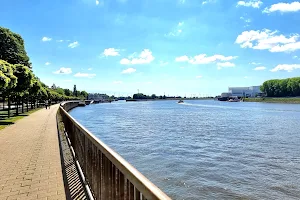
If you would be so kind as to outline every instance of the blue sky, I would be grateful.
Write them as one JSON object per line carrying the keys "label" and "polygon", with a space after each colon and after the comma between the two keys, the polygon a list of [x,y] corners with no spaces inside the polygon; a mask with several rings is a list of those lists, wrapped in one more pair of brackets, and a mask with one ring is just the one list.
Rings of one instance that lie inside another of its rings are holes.
{"label": "blue sky", "polygon": [[241,86],[260,85],[264,80],[300,76],[300,2],[283,0],[247,0],[243,1],[231,0],[101,0],[75,0],[29,1],[21,0],[9,1],[1,0],[0,25],[20,34],[24,38],[27,52],[31,58],[34,73],[44,82],[49,85],[55,84],[61,87],[72,89],[75,83],[79,90],[85,90],[89,92],[104,92],[117,95],[131,95],[138,90],[146,94],[187,95],[216,95],[224,91],[230,86]]}

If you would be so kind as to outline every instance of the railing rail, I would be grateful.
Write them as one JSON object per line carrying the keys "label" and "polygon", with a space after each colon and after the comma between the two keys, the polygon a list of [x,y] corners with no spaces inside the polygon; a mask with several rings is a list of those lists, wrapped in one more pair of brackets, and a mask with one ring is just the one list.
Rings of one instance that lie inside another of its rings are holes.
{"label": "railing rail", "polygon": [[124,159],[95,136],[73,118],[67,111],[78,105],[78,102],[67,102],[60,105],[60,112],[65,128],[67,132],[73,148],[87,182],[92,191],[94,198],[99,200],[122,199],[126,200],[163,199],[167,200],[171,199]]}

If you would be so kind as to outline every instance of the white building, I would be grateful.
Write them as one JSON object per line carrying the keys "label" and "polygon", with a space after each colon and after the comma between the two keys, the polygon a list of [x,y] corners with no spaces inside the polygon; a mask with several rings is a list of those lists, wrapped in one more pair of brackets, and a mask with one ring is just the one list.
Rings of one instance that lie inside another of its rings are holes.
{"label": "white building", "polygon": [[246,96],[244,97],[254,97],[260,94],[261,93],[263,93],[260,90],[260,86],[251,86],[249,87],[229,87],[228,89],[228,93],[231,93],[232,96],[242,97]]}

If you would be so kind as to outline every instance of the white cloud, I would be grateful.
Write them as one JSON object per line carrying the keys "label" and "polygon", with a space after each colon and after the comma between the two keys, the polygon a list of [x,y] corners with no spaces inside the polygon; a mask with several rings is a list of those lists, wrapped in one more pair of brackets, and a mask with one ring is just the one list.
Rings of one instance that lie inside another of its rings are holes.
{"label": "white cloud", "polygon": [[99,5],[100,2],[97,0],[95,1],[96,5]]}
{"label": "white cloud", "polygon": [[122,74],[130,74],[136,72],[136,69],[133,68],[129,68],[124,70],[123,69]]}
{"label": "white cloud", "polygon": [[263,29],[265,30],[259,31],[260,30],[254,31],[255,30],[245,31],[238,36],[235,42],[235,43],[240,44],[241,48],[249,48],[263,50],[268,50],[271,52],[289,52],[294,51],[300,49],[300,42],[297,42],[299,35],[297,34],[292,35],[287,37],[281,34],[281,35],[277,34],[277,31],[272,31],[267,29]]}
{"label": "white cloud", "polygon": [[169,64],[168,62],[160,61],[159,64],[160,62],[160,66],[165,66]]}
{"label": "white cloud", "polygon": [[259,67],[254,68],[254,70],[258,71],[265,70],[267,68],[263,66],[259,66]]}
{"label": "white cloud", "polygon": [[223,68],[234,67],[235,67],[235,64],[230,62],[224,62],[222,63],[217,63],[217,69],[219,70]]}
{"label": "white cloud", "polygon": [[124,82],[120,81],[113,81],[113,84],[122,84]]}
{"label": "white cloud", "polygon": [[110,56],[119,56],[120,55],[119,52],[121,50],[113,48],[108,48],[107,50],[106,48],[102,54],[107,57]]}
{"label": "white cloud", "polygon": [[198,79],[203,77],[200,75],[195,77]]}
{"label": "white cloud", "polygon": [[88,68],[89,72],[90,71],[94,68]]}
{"label": "white cloud", "polygon": [[249,64],[256,65],[260,65],[262,63],[251,62],[253,63],[249,63]]}
{"label": "white cloud", "polygon": [[202,6],[203,5],[210,3],[214,3],[216,1],[214,0],[206,0],[202,2]]}
{"label": "white cloud", "polygon": [[52,40],[52,38],[47,37],[43,37],[42,40],[43,42],[47,42]]}
{"label": "white cloud", "polygon": [[247,79],[250,77],[246,76],[243,78]]}
{"label": "white cloud", "polygon": [[57,40],[57,42],[63,42],[65,40]]}
{"label": "white cloud", "polygon": [[50,62],[46,62],[45,65],[47,65],[47,66],[51,64]]}
{"label": "white cloud", "polygon": [[183,4],[187,1],[185,0],[179,0],[177,1],[181,4]]}
{"label": "white cloud", "polygon": [[72,80],[64,80],[64,82],[72,82]]}
{"label": "white cloud", "polygon": [[121,59],[120,64],[127,65],[133,64],[131,65],[140,64],[148,64],[152,62],[155,58],[152,54],[152,52],[148,49],[144,49],[137,57],[135,53],[127,58],[125,58]]}
{"label": "white cloud", "polygon": [[279,3],[271,5],[271,7],[267,8],[264,9],[263,13],[265,13],[278,12],[276,11],[284,13],[285,12],[295,12],[300,11],[300,2],[294,2],[290,3]]}
{"label": "white cloud", "polygon": [[88,78],[92,78],[96,76],[96,74],[82,73],[79,72],[75,74],[74,77],[79,77]]}
{"label": "white cloud", "polygon": [[208,56],[205,54],[201,54],[190,58],[187,56],[186,55],[175,58],[175,61],[178,62],[187,62],[191,64],[206,64],[213,63],[219,61],[229,61],[237,58],[237,56],[229,56],[227,57],[222,55],[218,55]]}
{"label": "white cloud", "polygon": [[167,34],[165,34],[165,37],[173,37],[180,36],[182,32],[182,28],[184,24],[183,20],[182,22],[179,22],[173,30]]}
{"label": "white cloud", "polygon": [[78,41],[76,41],[74,42],[69,44],[68,47],[73,48],[75,48],[79,46],[79,45]]}
{"label": "white cloud", "polygon": [[286,71],[291,72],[296,69],[300,69],[300,64],[281,64],[279,65],[278,65],[274,68],[271,70],[270,70],[271,72],[282,71],[282,70]]}
{"label": "white cloud", "polygon": [[260,8],[260,7],[263,3],[262,1],[258,0],[251,0],[247,1],[238,1],[237,6],[237,7],[241,6],[250,7],[256,8]]}
{"label": "white cloud", "polygon": [[65,68],[63,67],[58,70],[52,73],[57,74],[71,74],[72,72],[71,68]]}

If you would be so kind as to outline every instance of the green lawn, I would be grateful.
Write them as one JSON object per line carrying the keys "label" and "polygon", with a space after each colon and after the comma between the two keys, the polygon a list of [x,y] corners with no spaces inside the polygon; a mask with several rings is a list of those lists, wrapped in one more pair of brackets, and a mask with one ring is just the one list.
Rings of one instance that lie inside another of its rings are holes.
{"label": "green lawn", "polygon": [[0,111],[0,116],[2,116],[3,116],[3,118],[1,117],[0,122],[0,130],[1,130],[8,126],[13,124],[18,120],[23,118],[41,109],[42,108],[38,108],[31,110],[28,112],[20,113],[19,116],[15,116],[8,118],[7,117],[7,111]]}
{"label": "green lawn", "polygon": [[300,104],[300,98],[287,97],[285,98],[275,98],[267,97],[265,98],[245,98],[244,101],[247,102],[257,102],[274,103],[285,103],[296,104]]}

